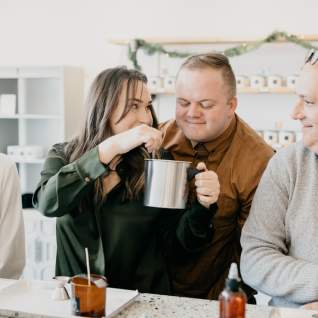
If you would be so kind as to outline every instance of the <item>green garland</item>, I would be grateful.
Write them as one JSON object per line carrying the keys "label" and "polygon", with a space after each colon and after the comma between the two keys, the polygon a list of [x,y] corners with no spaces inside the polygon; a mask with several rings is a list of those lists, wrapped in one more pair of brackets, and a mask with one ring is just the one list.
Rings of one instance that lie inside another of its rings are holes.
{"label": "green garland", "polygon": [[[262,40],[256,41],[252,43],[247,44],[245,43],[238,46],[227,49],[222,53],[228,57],[232,57],[241,55],[249,52],[258,48],[264,44],[267,43],[277,42],[283,40],[293,43],[307,49],[314,49],[318,50],[318,47],[311,44],[310,42],[303,40],[295,35],[289,34],[285,32],[277,31],[272,33],[268,36]],[[170,57],[175,58],[184,58],[198,53],[171,51],[167,50],[159,44],[153,44],[149,43],[142,39],[135,39],[129,44],[128,51],[128,58],[132,63],[135,69],[141,70],[141,67],[137,59],[137,54],[139,50],[143,50],[146,54],[151,55],[158,53],[166,54]]]}

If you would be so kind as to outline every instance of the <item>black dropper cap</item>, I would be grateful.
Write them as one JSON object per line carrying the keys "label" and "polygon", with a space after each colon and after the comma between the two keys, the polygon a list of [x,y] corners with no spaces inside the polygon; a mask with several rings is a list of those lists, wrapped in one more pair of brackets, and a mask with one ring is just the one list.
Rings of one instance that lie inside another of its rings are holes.
{"label": "black dropper cap", "polygon": [[240,285],[238,281],[234,279],[226,279],[226,284],[225,282],[226,289],[228,289],[233,292],[238,292],[239,290]]}
{"label": "black dropper cap", "polygon": [[240,278],[239,278],[237,265],[236,263],[232,263],[230,269],[228,276],[228,277],[226,280],[225,285],[226,289],[228,289],[233,292],[237,292],[239,291],[240,283]]}

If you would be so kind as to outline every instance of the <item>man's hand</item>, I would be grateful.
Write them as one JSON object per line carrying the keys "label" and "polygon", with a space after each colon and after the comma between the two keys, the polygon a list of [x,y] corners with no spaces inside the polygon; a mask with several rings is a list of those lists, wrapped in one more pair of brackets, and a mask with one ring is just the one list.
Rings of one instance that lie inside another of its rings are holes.
{"label": "man's hand", "polygon": [[207,208],[212,204],[216,202],[219,196],[220,190],[220,186],[217,174],[213,171],[207,170],[206,166],[202,161],[195,167],[199,170],[205,170],[199,173],[195,176],[195,184],[196,188],[197,198],[200,204]]}

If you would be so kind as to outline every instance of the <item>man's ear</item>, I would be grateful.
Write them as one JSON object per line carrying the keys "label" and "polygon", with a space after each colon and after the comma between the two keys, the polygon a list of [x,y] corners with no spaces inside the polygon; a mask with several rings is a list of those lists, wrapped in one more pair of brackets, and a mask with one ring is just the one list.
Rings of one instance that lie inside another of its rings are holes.
{"label": "man's ear", "polygon": [[235,96],[233,97],[229,100],[228,105],[230,106],[229,111],[230,111],[230,115],[233,115],[236,110],[237,106],[237,97]]}

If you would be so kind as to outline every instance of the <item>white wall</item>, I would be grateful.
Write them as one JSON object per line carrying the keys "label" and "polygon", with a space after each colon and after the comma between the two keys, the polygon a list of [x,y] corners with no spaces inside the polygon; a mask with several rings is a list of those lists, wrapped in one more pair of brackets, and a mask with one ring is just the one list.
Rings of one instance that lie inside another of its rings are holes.
{"label": "white wall", "polygon": [[194,0],[162,0],[158,1],[150,0],[55,0],[0,0],[0,65],[25,64],[29,65],[50,64],[73,64],[83,66],[88,74],[95,73],[104,67],[124,63],[126,58],[123,48],[108,44],[108,38],[166,37],[251,36],[263,37],[274,30],[279,29],[300,34],[312,34],[317,32],[317,16],[318,2],[314,0],[293,1],[287,0]]}
{"label": "white wall", "polygon": [[[262,38],[274,30],[284,30],[292,33],[309,35],[317,33],[318,0],[293,1],[287,0],[171,0],[134,0],[0,0],[0,65],[60,65],[80,65],[86,74],[86,88],[90,83],[93,77],[101,70],[106,67],[127,63],[126,48],[110,44],[108,39],[146,37],[257,37]],[[250,121],[256,118],[265,119],[264,129],[274,128],[274,122],[286,116],[291,106],[286,106],[284,112],[280,107],[278,118],[271,118],[273,112],[261,107],[265,117],[256,110],[255,116],[252,108],[238,109]],[[290,51],[286,49],[277,58],[276,68],[268,65],[273,59],[264,62],[260,67],[269,72],[280,70],[279,64]],[[284,66],[281,71],[286,75],[297,72],[300,65],[300,52],[288,71]],[[246,55],[237,63],[233,60],[234,69],[239,73],[245,61],[254,61],[253,55]],[[261,102],[273,104],[269,97],[264,97]],[[249,73],[258,72],[258,66],[249,68]],[[294,125],[289,122],[283,128],[294,129]],[[264,48],[264,57],[274,53]],[[291,98],[287,96],[286,105],[291,105]],[[247,98],[242,95],[242,103]]]}

